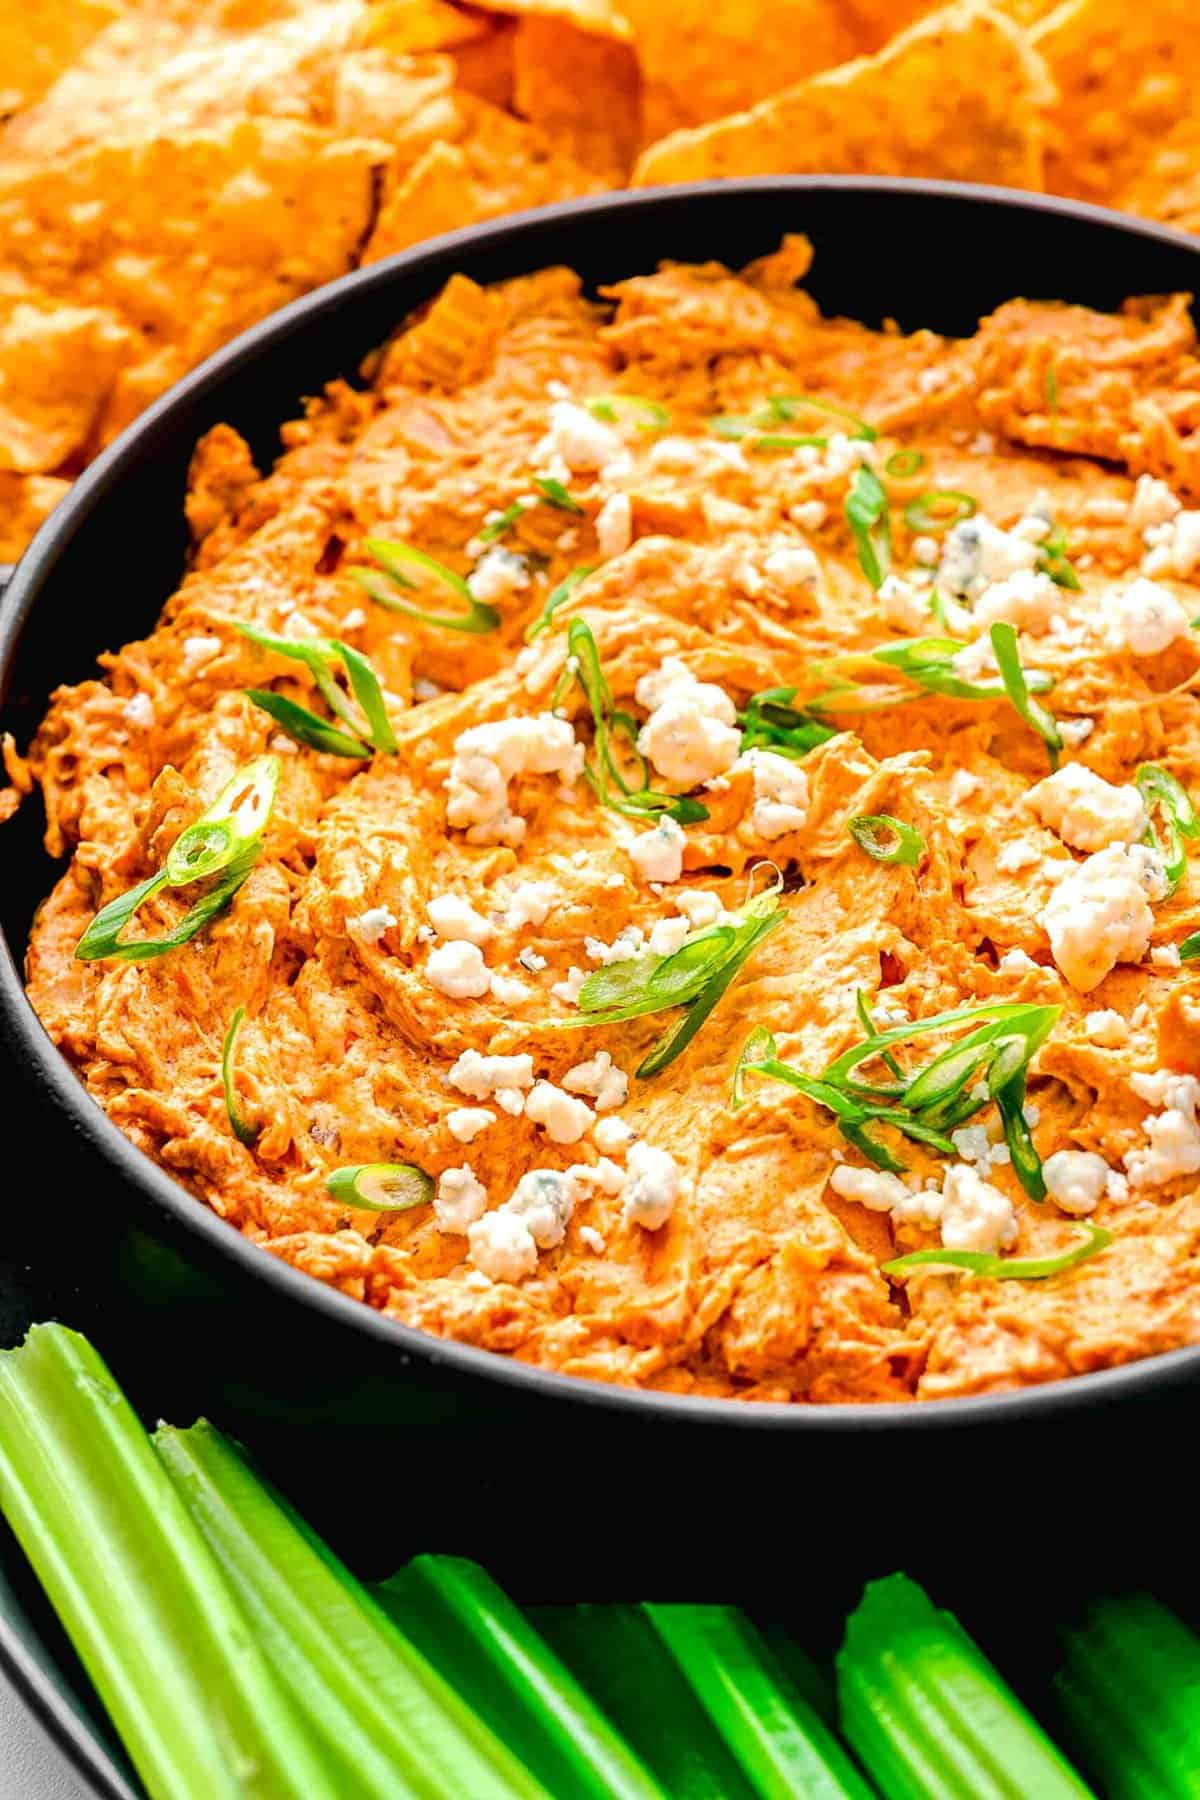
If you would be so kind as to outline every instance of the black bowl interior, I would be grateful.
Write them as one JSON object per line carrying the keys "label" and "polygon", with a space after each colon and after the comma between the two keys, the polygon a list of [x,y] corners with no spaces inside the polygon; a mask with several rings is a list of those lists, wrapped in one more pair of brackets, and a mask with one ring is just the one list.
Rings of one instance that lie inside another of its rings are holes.
{"label": "black bowl interior", "polygon": [[[181,495],[194,442],[214,422],[233,422],[266,466],[300,397],[336,376],[353,378],[363,356],[457,269],[486,282],[558,261],[577,268],[591,289],[673,258],[740,264],[774,247],[786,231],[805,231],[816,247],[809,288],[827,311],[965,334],[996,304],[1019,293],[1113,306],[1129,294],[1195,287],[1200,248],[1182,235],[1070,203],[988,190],[852,178],[791,178],[662,190],[575,202],[450,236],[333,284],[246,333],[159,402],[81,480],[19,565],[0,616],[1,724],[26,741],[54,684],[90,673],[97,652],[147,630],[181,574],[185,549]],[[120,1291],[132,1317],[181,1334],[190,1350],[218,1312],[239,1343],[286,1336],[288,1358],[236,1357],[217,1379],[214,1345],[196,1365],[199,1404],[240,1406],[252,1417],[324,1422],[494,1420],[554,1402],[557,1420],[581,1410],[597,1430],[601,1414],[639,1420],[649,1434],[668,1422],[745,1435],[759,1427],[873,1440],[900,1421],[912,1429],[1029,1424],[1192,1382],[1198,1351],[1029,1393],[925,1408],[746,1408],[632,1395],[546,1375],[405,1331],[280,1266],[235,1237],[128,1146],[84,1098],[32,1017],[16,977],[32,912],[55,875],[39,846],[38,809],[30,804],[4,832],[5,881],[0,889],[0,1023],[17,1066],[31,1074],[47,1128],[101,1207],[70,1202],[68,1238],[91,1244],[84,1297]],[[420,1381],[405,1373],[415,1357]]]}

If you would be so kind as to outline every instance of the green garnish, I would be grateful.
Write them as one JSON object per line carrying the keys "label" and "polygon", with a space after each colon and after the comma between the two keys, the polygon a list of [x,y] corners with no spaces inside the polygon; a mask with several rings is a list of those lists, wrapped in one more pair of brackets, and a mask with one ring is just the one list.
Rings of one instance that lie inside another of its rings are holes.
{"label": "green garnish", "polygon": [[848,830],[861,849],[876,861],[888,864],[898,864],[915,867],[919,864],[925,853],[926,846],[921,832],[888,814],[875,815],[855,815],[848,820]]}
{"label": "green garnish", "polygon": [[478,543],[489,546],[506,533],[515,523],[531,509],[527,502],[515,501],[477,534]]}
{"label": "green garnish", "polygon": [[[77,960],[150,960],[186,943],[224,910],[250,873],[261,853],[264,833],[273,807],[280,770],[279,758],[265,755],[239,769],[206,811],[177,838],[160,871],[112,901],[94,917],[73,952]],[[119,933],[146,901],[165,888],[180,888],[218,874],[223,878],[198,900],[175,926],[160,938],[121,943]]]}
{"label": "green garnish", "polygon": [[[1004,680],[972,681],[960,675],[954,666],[955,658],[968,647],[964,641],[950,637],[932,636],[891,642],[871,651],[854,652],[814,662],[811,672],[834,683],[828,690],[806,703],[812,712],[864,712],[904,703],[919,697],[911,692],[895,692],[877,685],[845,678],[851,675],[873,672],[880,668],[894,672],[924,692],[957,699],[988,700],[1009,695]],[[1053,686],[1050,676],[1040,671],[1023,671],[1029,692],[1044,692]]]}
{"label": "green garnish", "polygon": [[326,1181],[326,1189],[331,1197],[351,1207],[383,1212],[408,1210],[432,1201],[435,1185],[431,1177],[417,1166],[408,1164],[376,1163],[343,1167],[331,1172]]}
{"label": "green garnish", "polygon": [[570,494],[564,485],[558,479],[537,477],[534,482],[545,503],[557,510],[582,516],[586,510]]}
{"label": "green garnish", "polygon": [[654,431],[667,428],[671,423],[671,413],[663,404],[633,393],[615,392],[589,398],[584,404],[594,417],[606,423],[616,423],[627,420],[643,431]]}
{"label": "green garnish", "polygon": [[[1162,852],[1169,893],[1175,892],[1187,870],[1187,853],[1185,841],[1200,838],[1200,817],[1190,797],[1179,781],[1167,771],[1155,765],[1144,764],[1137,768],[1135,778],[1149,822],[1144,841]],[[1166,839],[1165,850],[1161,844],[1154,824],[1155,814],[1160,812]]]}
{"label": "green garnish", "polygon": [[[245,638],[279,656],[298,662],[308,669],[332,713],[349,729],[344,730],[298,704],[267,690],[247,689],[248,696],[292,737],[309,747],[344,756],[369,757],[372,749],[393,754],[398,746],[387,715],[380,682],[366,657],[340,640],[317,638],[291,639],[252,625],[234,623],[234,629]],[[360,708],[357,714],[335,678],[333,670],[338,662],[344,666],[351,694]]]}
{"label": "green garnish", "polygon": [[1178,947],[1181,960],[1192,960],[1200,957],[1200,930],[1183,939]]}
{"label": "green garnish", "polygon": [[864,465],[858,469],[853,485],[844,503],[844,512],[852,533],[860,566],[871,585],[877,589],[881,586],[890,566],[891,552],[891,523],[886,492],[874,471]]}
{"label": "green garnish", "polygon": [[973,496],[956,490],[930,490],[909,501],[904,509],[905,523],[914,534],[930,534],[947,530],[977,512],[978,503]]}
{"label": "green garnish", "polygon": [[238,1140],[248,1148],[252,1148],[260,1135],[258,1129],[247,1122],[241,1113],[236,1094],[236,1077],[234,1063],[238,1033],[245,1016],[245,1007],[239,1005],[233,1013],[223,1041],[221,1064],[221,1074],[225,1104],[230,1126]]}
{"label": "green garnish", "polygon": [[892,479],[907,479],[916,474],[924,467],[926,459],[924,453],[912,447],[898,449],[888,458],[884,465],[884,473]]}
{"label": "green garnish", "polygon": [[[601,804],[628,817],[668,816],[681,824],[698,822],[710,816],[704,804],[686,795],[674,795],[655,791],[649,785],[649,766],[637,748],[640,725],[630,714],[615,708],[592,630],[582,618],[574,617],[568,626],[568,657],[552,698],[552,709],[557,709],[570,683],[577,680],[592,713],[595,763],[584,766],[583,776]],[[618,743],[638,780],[631,782],[615,751]]]}
{"label": "green garnish", "polygon": [[718,436],[731,440],[754,439],[748,447],[752,452],[783,451],[804,447],[827,448],[827,436],[781,434],[774,427],[793,422],[806,411],[832,417],[854,427],[852,438],[870,441],[877,437],[876,430],[863,419],[838,406],[806,396],[779,394],[770,396],[765,403],[750,413],[718,415],[708,419],[709,428]]}
{"label": "green garnish", "polygon": [[839,733],[791,703],[797,691],[795,687],[779,687],[761,691],[751,696],[737,718],[742,730],[742,751],[761,746],[777,754],[798,759]]}
{"label": "green garnish", "polygon": [[1068,543],[1064,530],[1056,525],[1040,543],[1041,553],[1036,565],[1038,571],[1047,575],[1060,587],[1078,591],[1082,585],[1066,554]]}
{"label": "green garnish", "polygon": [[752,899],[738,916],[727,923],[712,926],[688,938],[680,948],[666,957],[648,953],[594,970],[584,982],[577,997],[583,1024],[589,1026],[613,1024],[680,1006],[687,1007],[682,1019],[661,1038],[635,1072],[640,1079],[658,1074],[680,1055],[711,1013],[753,951],[785,919],[775,888]]}
{"label": "green garnish", "polygon": [[[477,534],[477,541],[482,545],[490,545],[506,534],[519,519],[534,509],[529,501],[516,500]],[[539,491],[542,502],[557,510],[582,515],[585,509],[575,501],[562,483],[552,478],[536,477],[532,483]]]}
{"label": "green garnish", "polygon": [[1030,690],[1032,684],[1020,662],[1015,627],[1007,621],[999,621],[990,626],[990,638],[1005,690],[1012,705],[1022,719],[1045,743],[1051,768],[1056,769],[1063,742],[1054,716],[1033,698]]}
{"label": "green garnish", "polygon": [[1057,420],[1059,408],[1059,394],[1056,368],[1052,365],[1047,368],[1044,383],[1044,387],[1048,413],[1052,420]]}
{"label": "green garnish", "polygon": [[543,632],[551,627],[555,613],[569,600],[579,584],[595,571],[593,565],[585,565],[572,570],[556,585],[547,598],[540,616],[526,627],[525,640],[530,643]]}
{"label": "green garnish", "polygon": [[1006,1258],[987,1252],[961,1251],[932,1248],[915,1251],[881,1264],[883,1274],[894,1276],[924,1265],[949,1265],[989,1279],[1039,1280],[1054,1276],[1090,1258],[1112,1244],[1112,1234],[1101,1228],[1084,1222],[1085,1239],[1066,1251],[1056,1255],[1032,1259]]}
{"label": "green garnish", "polygon": [[[948,1134],[993,1101],[997,1106],[1015,1172],[1026,1192],[1036,1201],[1045,1198],[1045,1183],[1023,1110],[1028,1065],[1057,1023],[1062,1007],[1003,1002],[964,1007],[866,1036],[814,1078],[779,1059],[772,1035],[760,1026],[747,1037],[735,1070],[731,1106],[741,1105],[748,1073],[790,1084],[836,1116],[842,1134],[877,1166],[896,1174],[906,1170],[866,1128],[870,1120],[889,1125],[914,1141],[927,1143],[944,1155],[956,1154]],[[975,1026],[920,1069],[895,1076],[894,1059],[886,1058],[893,1080],[866,1082],[855,1073],[861,1065],[915,1039],[960,1024]]]}
{"label": "green garnish", "polygon": [[[501,621],[496,608],[475,599],[463,577],[428,555],[404,543],[371,538],[365,541],[365,547],[382,569],[386,582],[373,570],[361,567],[352,568],[347,572],[372,598],[389,610],[427,625],[476,634],[497,630]],[[465,604],[465,613],[445,614],[430,612],[398,597],[392,588],[420,592],[430,582],[447,589]],[[418,570],[424,581],[413,574]]]}

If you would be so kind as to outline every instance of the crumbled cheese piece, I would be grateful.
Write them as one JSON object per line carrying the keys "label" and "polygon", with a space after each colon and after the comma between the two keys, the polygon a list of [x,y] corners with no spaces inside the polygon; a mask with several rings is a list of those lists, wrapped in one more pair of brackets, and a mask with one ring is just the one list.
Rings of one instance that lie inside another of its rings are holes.
{"label": "crumbled cheese piece", "polygon": [[525,835],[525,821],[509,809],[508,782],[518,774],[557,774],[568,787],[577,779],[584,762],[584,747],[576,741],[571,722],[543,712],[535,716],[516,716],[472,726],[457,737],[448,782],[447,822],[453,827],[466,829],[468,841],[484,844],[504,843],[515,847]]}
{"label": "crumbled cheese piece", "polygon": [[470,1143],[494,1122],[495,1115],[485,1108],[474,1107],[454,1108],[447,1116],[446,1124],[452,1136],[461,1143]]}
{"label": "crumbled cheese piece", "polygon": [[948,793],[951,805],[960,805],[975,795],[983,784],[978,776],[966,769],[957,769],[951,777]]}
{"label": "crumbled cheese piece", "polygon": [[628,1078],[613,1062],[610,1052],[600,1050],[594,1057],[569,1069],[563,1077],[562,1087],[570,1093],[586,1095],[594,1099],[597,1112],[605,1112],[624,1105],[628,1098],[629,1087]]}
{"label": "crumbled cheese piece", "polygon": [[805,545],[781,544],[767,554],[762,563],[763,573],[785,591],[814,586],[820,577],[820,565],[813,551]]}
{"label": "crumbled cheese piece", "polygon": [[1046,574],[1026,568],[984,588],[972,610],[977,624],[985,629],[997,621],[1009,621],[1019,630],[1037,634],[1045,632],[1059,612],[1062,604],[1061,590]]}
{"label": "crumbled cheese piece", "polygon": [[596,1186],[607,1195],[615,1195],[621,1192],[626,1182],[626,1172],[608,1158],[602,1156],[593,1164],[574,1164],[568,1170],[566,1174],[578,1183]]}
{"label": "crumbled cheese piece", "polygon": [[362,913],[347,920],[347,928],[351,935],[366,943],[378,943],[386,932],[397,924],[396,918],[386,906],[378,906],[367,909]]}
{"label": "crumbled cheese piece", "polygon": [[573,965],[569,967],[567,976],[561,981],[554,983],[551,988],[552,995],[567,1004],[573,1005],[577,1003],[580,990],[587,976],[585,971]]}
{"label": "crumbled cheese piece", "polygon": [[951,657],[951,668],[963,680],[977,682],[988,676],[999,672],[990,636],[984,635],[967,645]]}
{"label": "crumbled cheese piece", "polygon": [[1178,945],[1174,944],[1163,944],[1152,948],[1150,952],[1150,961],[1153,966],[1161,968],[1177,968],[1181,966],[1181,957]]}
{"label": "crumbled cheese piece", "polygon": [[593,1227],[585,1225],[579,1228],[579,1238],[584,1247],[596,1255],[603,1255],[606,1249],[606,1242],[601,1233]]}
{"label": "crumbled cheese piece", "polygon": [[491,976],[491,994],[502,1005],[514,1006],[520,1004],[529,997],[532,991],[528,985],[517,978],[494,972]]}
{"label": "crumbled cheese piece", "polygon": [[1113,1009],[1102,1009],[1089,1012],[1084,1020],[1084,1028],[1089,1041],[1101,1047],[1116,1048],[1126,1044],[1129,1034],[1129,1028],[1124,1018]]}
{"label": "crumbled cheese piece", "polygon": [[928,587],[919,589],[911,582],[896,574],[888,574],[876,593],[882,617],[887,624],[912,636],[926,635],[931,625]]}
{"label": "crumbled cheese piece", "polygon": [[445,995],[456,999],[481,997],[490,991],[491,976],[478,946],[466,942],[456,941],[442,945],[430,953],[426,966],[427,977],[432,986]]}
{"label": "crumbled cheese piece", "polygon": [[605,966],[634,959],[643,948],[644,934],[641,928],[635,925],[629,925],[622,928],[611,943],[592,937],[585,937],[584,948],[589,961]]}
{"label": "crumbled cheese piece", "polygon": [[683,891],[675,897],[676,906],[692,930],[702,930],[723,921],[727,915],[719,896],[710,890],[696,888]]}
{"label": "crumbled cheese piece", "polygon": [[679,949],[686,940],[690,931],[689,923],[684,916],[675,916],[657,921],[652,928],[647,943],[648,951],[657,956],[669,956]]}
{"label": "crumbled cheese piece", "polygon": [[431,898],[426,907],[427,914],[436,931],[447,940],[468,942],[481,947],[494,936],[494,927],[462,896],[445,892]]}
{"label": "crumbled cheese piece", "polygon": [[632,1143],[636,1135],[632,1128],[624,1121],[614,1116],[610,1116],[598,1120],[593,1131],[593,1140],[598,1150],[607,1157],[619,1154]]}
{"label": "crumbled cheese piece", "polygon": [[448,1083],[472,1098],[482,1100],[498,1094],[498,1090],[527,1089],[534,1085],[533,1059],[527,1052],[511,1056],[481,1054],[473,1049],[464,1050],[448,1073]]}
{"label": "crumbled cheese piece", "polygon": [[553,885],[547,882],[523,881],[516,886],[509,897],[504,917],[505,930],[517,931],[527,924],[538,926],[543,924],[554,903],[555,893]]}
{"label": "crumbled cheese piece", "polygon": [[809,801],[808,781],[804,770],[795,760],[761,748],[752,748],[739,758],[736,768],[751,771],[754,788],[754,802],[751,817],[752,829],[764,840],[770,841],[803,827],[807,820]]}
{"label": "crumbled cheese piece", "polygon": [[519,964],[529,972],[535,974],[542,972],[547,967],[547,959],[531,947],[527,946],[518,953],[517,960]]}
{"label": "crumbled cheese piece", "polygon": [[721,687],[697,680],[679,657],[666,656],[658,670],[639,679],[635,692],[638,704],[651,713],[638,735],[637,748],[665,778],[690,787],[727,771],[737,759],[741,741],[734,704]]}
{"label": "crumbled cheese piece", "polygon": [[126,723],[145,729],[152,727],[155,721],[154,707],[149,695],[143,692],[137,692],[122,706],[122,717]]}
{"label": "crumbled cheese piece", "polygon": [[941,547],[937,539],[927,535],[920,535],[913,540],[911,548],[914,561],[926,568],[933,567],[940,561]]}
{"label": "crumbled cheese piece", "polygon": [[965,1161],[974,1164],[990,1164],[993,1145],[986,1127],[982,1125],[969,1125],[957,1129],[950,1133],[951,1140],[960,1157]]}
{"label": "crumbled cheese piece", "polygon": [[186,664],[192,664],[211,659],[221,648],[221,638],[210,635],[187,636],[183,641],[182,648],[183,659]]}
{"label": "crumbled cheese piece", "polygon": [[592,1110],[583,1101],[575,1099],[561,1088],[545,1080],[538,1080],[525,1100],[525,1116],[534,1123],[542,1126],[553,1142],[567,1144],[576,1142],[584,1135],[593,1119]]}
{"label": "crumbled cheese piece", "polygon": [[999,529],[982,513],[956,523],[946,536],[937,577],[939,587],[954,597],[967,602],[976,600],[990,584],[1004,580],[1020,571],[1034,569],[1038,556],[1037,546],[1024,537]]}
{"label": "crumbled cheese piece", "polygon": [[500,546],[494,546],[486,551],[467,579],[468,589],[475,600],[484,603],[492,603],[527,589],[530,584],[530,574],[525,558]]}
{"label": "crumbled cheese piece", "polygon": [[908,1201],[910,1193],[898,1176],[882,1171],[842,1163],[835,1166],[831,1173],[829,1184],[835,1192],[842,1197],[858,1203],[875,1212],[889,1212]]}
{"label": "crumbled cheese piece", "polygon": [[1142,566],[1147,575],[1171,574],[1182,580],[1191,579],[1200,563],[1200,511],[1180,511],[1172,519],[1170,525],[1162,527],[1163,541],[1155,545],[1144,558]]}
{"label": "crumbled cheese piece", "polygon": [[487,1189],[478,1181],[470,1164],[465,1164],[460,1167],[447,1169],[440,1175],[434,1205],[435,1220],[438,1230],[445,1234],[466,1235],[469,1229],[487,1210]]}
{"label": "crumbled cheese piece", "polygon": [[1072,986],[1083,993],[1092,990],[1120,961],[1139,962],[1148,946],[1154,922],[1150,903],[1164,898],[1167,884],[1161,857],[1148,847],[1116,845],[1088,857],[1059,882],[1038,919],[1048,935],[1055,961]]}
{"label": "crumbled cheese piece", "polygon": [[537,1246],[525,1221],[502,1207],[485,1215],[470,1226],[468,1233],[470,1259],[479,1271],[495,1282],[518,1283],[533,1273],[537,1266]]}
{"label": "crumbled cheese piece", "polygon": [[1129,522],[1136,530],[1167,523],[1181,511],[1181,503],[1165,481],[1143,473],[1137,480],[1128,513]]}
{"label": "crumbled cheese piece", "polygon": [[1149,1146],[1125,1151],[1123,1158],[1131,1187],[1138,1189],[1159,1186],[1200,1170],[1200,1126],[1195,1113],[1200,1100],[1200,1082],[1193,1076],[1162,1069],[1151,1074],[1136,1073],[1130,1077],[1130,1085],[1137,1096],[1152,1106],[1164,1109],[1143,1121]]}
{"label": "crumbled cheese piece", "polygon": [[678,1165],[669,1153],[639,1141],[630,1147],[627,1158],[628,1178],[623,1189],[622,1218],[627,1223],[635,1223],[648,1230],[659,1230],[670,1217],[680,1193],[681,1181]]}
{"label": "crumbled cheese piece", "polygon": [[1013,1243],[1017,1234],[1017,1224],[1011,1202],[1004,1194],[981,1178],[975,1170],[964,1162],[950,1166],[943,1179],[940,1226],[943,1246],[948,1249],[994,1252]]}
{"label": "crumbled cheese piece", "polygon": [[632,508],[630,498],[626,493],[618,491],[610,494],[603,503],[595,519],[595,528],[600,555],[606,559],[620,555],[629,548],[632,536]]}
{"label": "crumbled cheese piece", "polygon": [[996,855],[995,864],[997,871],[1003,873],[1016,873],[1036,865],[1041,861],[1041,853],[1035,845],[1023,838],[1016,838],[1004,844]]}
{"label": "crumbled cheese piece", "polygon": [[586,409],[566,399],[559,399],[550,406],[548,431],[534,450],[535,463],[546,461],[563,464],[569,472],[597,471],[612,463],[619,463],[627,459],[622,440],[617,432]]}
{"label": "crumbled cheese piece", "polygon": [[1012,973],[1023,973],[1039,969],[1040,965],[1020,947],[1012,947],[999,959],[998,968],[1002,971]]}
{"label": "crumbled cheese piece", "polygon": [[[1114,1173],[1102,1157],[1095,1153],[1069,1149],[1054,1153],[1043,1162],[1043,1172],[1047,1191],[1060,1209],[1074,1216],[1081,1216],[1093,1212],[1100,1198],[1108,1192]],[[1114,1175],[1119,1187],[1125,1187],[1124,1177]]]}
{"label": "crumbled cheese piece", "polygon": [[1172,593],[1155,581],[1140,577],[1129,584],[1112,590],[1105,599],[1104,608],[1106,641],[1113,648],[1130,650],[1136,656],[1158,655],[1189,630],[1188,615]]}
{"label": "crumbled cheese piece", "polygon": [[1094,718],[1085,717],[1070,719],[1060,717],[1057,721],[1058,729],[1065,745],[1069,748],[1078,748],[1091,736],[1095,729],[1096,722]]}
{"label": "crumbled cheese piece", "polygon": [[576,1193],[574,1181],[569,1174],[553,1170],[539,1169],[527,1172],[521,1178],[509,1199],[500,1210],[522,1219],[539,1249],[551,1249],[561,1245],[574,1208]]}
{"label": "crumbled cheese piece", "polygon": [[828,507],[823,501],[812,499],[791,506],[788,510],[788,518],[804,530],[817,531],[824,524],[828,514]]}
{"label": "crumbled cheese piece", "polygon": [[1064,842],[1077,849],[1093,853],[1114,844],[1132,844],[1144,836],[1148,822],[1141,796],[1135,785],[1113,785],[1082,764],[1067,764],[1035,784],[1026,797],[1043,823],[1055,831]]}
{"label": "crumbled cheese piece", "polygon": [[678,881],[682,873],[685,833],[674,819],[664,815],[653,830],[639,834],[626,842],[627,852],[639,875],[648,882],[671,883]]}

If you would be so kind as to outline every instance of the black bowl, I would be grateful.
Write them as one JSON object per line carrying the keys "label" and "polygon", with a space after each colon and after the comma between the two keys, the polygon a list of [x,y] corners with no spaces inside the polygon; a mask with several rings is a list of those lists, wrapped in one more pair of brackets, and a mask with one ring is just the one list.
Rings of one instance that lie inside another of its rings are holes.
{"label": "black bowl", "polygon": [[[52,1266],[70,1294],[41,1300],[91,1328],[148,1405],[179,1415],[193,1402],[282,1443],[314,1423],[351,1448],[391,1427],[434,1449],[439,1469],[467,1423],[501,1458],[518,1429],[611,1468],[660,1454],[744,1473],[748,1456],[770,1469],[779,1438],[838,1458],[839,1469],[920,1445],[923,1467],[947,1439],[995,1453],[1016,1434],[1037,1455],[1105,1438],[1114,1407],[1148,1426],[1200,1380],[1200,1348],[1015,1394],[915,1406],[750,1405],[634,1392],[549,1373],[408,1329],[300,1274],[240,1238],[133,1147],[93,1103],[46,1037],[23,993],[19,970],[32,911],[53,880],[31,805],[4,832],[0,1014],[10,1095],[19,1094],[9,1134],[42,1155],[38,1180],[15,1198],[40,1270]],[[817,247],[810,289],[825,310],[967,334],[981,315],[1011,296],[1055,297],[1111,308],[1129,294],[1195,288],[1200,281],[1200,245],[1179,233],[1062,200],[948,184],[814,177],[703,184],[576,201],[453,234],[333,283],[244,333],[153,406],[92,466],[38,534],[11,581],[0,618],[3,725],[25,742],[54,683],[90,672],[96,652],[146,631],[179,578],[185,551],[182,499],[188,458],[201,432],[228,419],[268,463],[300,398],[337,375],[353,379],[361,358],[456,270],[487,282],[562,261],[594,287],[674,258],[740,264],[775,247],[783,232],[805,231]]]}

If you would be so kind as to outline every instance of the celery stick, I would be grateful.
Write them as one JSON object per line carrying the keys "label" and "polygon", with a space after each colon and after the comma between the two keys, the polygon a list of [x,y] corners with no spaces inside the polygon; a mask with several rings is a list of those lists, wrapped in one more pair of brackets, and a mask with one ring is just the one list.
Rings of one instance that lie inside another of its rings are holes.
{"label": "celery stick", "polygon": [[21,1348],[0,1355],[0,1506],[21,1543],[153,1800],[337,1800],[339,1790],[311,1738],[272,1676],[220,1571],[105,1364],[84,1337],[57,1325],[33,1326]]}
{"label": "celery stick", "polygon": [[280,1496],[257,1476],[235,1447],[203,1420],[186,1431],[161,1426],[153,1439],[164,1465],[230,1582],[276,1675],[305,1715],[340,1777],[339,1793],[360,1800],[546,1800],[545,1792],[402,1635],[367,1592]]}
{"label": "celery stick", "polygon": [[640,1606],[621,1604],[534,1608],[531,1617],[591,1694],[652,1769],[673,1800],[754,1800],[754,1792],[672,1658],[668,1656]]}
{"label": "celery stick", "polygon": [[424,1554],[374,1591],[390,1617],[476,1711],[485,1718],[553,1794],[571,1796],[573,1800],[668,1800],[663,1789],[580,1686],[557,1655],[488,1574],[470,1560]]}
{"label": "celery stick", "polygon": [[1169,1800],[1200,1795],[1200,1640],[1170,1611],[1148,1595],[1132,1595],[1096,1602],[1081,1625],[1064,1629],[1065,1665],[1054,1681],[1062,1708],[1084,1754],[1111,1800]]}
{"label": "celery stick", "polygon": [[808,1800],[869,1800],[871,1790],[813,1709],[804,1701],[749,1620],[733,1606],[645,1604],[643,1609],[762,1800],[792,1800],[798,1793]]}
{"label": "celery stick", "polygon": [[1079,1800],[1090,1793],[952,1615],[935,1608],[922,1590],[901,1573],[869,1584],[856,1611],[851,1615],[836,1665],[843,1732],[888,1800],[991,1800]]}
{"label": "celery stick", "polygon": [[758,1625],[763,1639],[800,1694],[827,1725],[836,1731],[837,1719],[836,1700],[832,1683],[827,1674],[781,1625],[773,1621]]}

